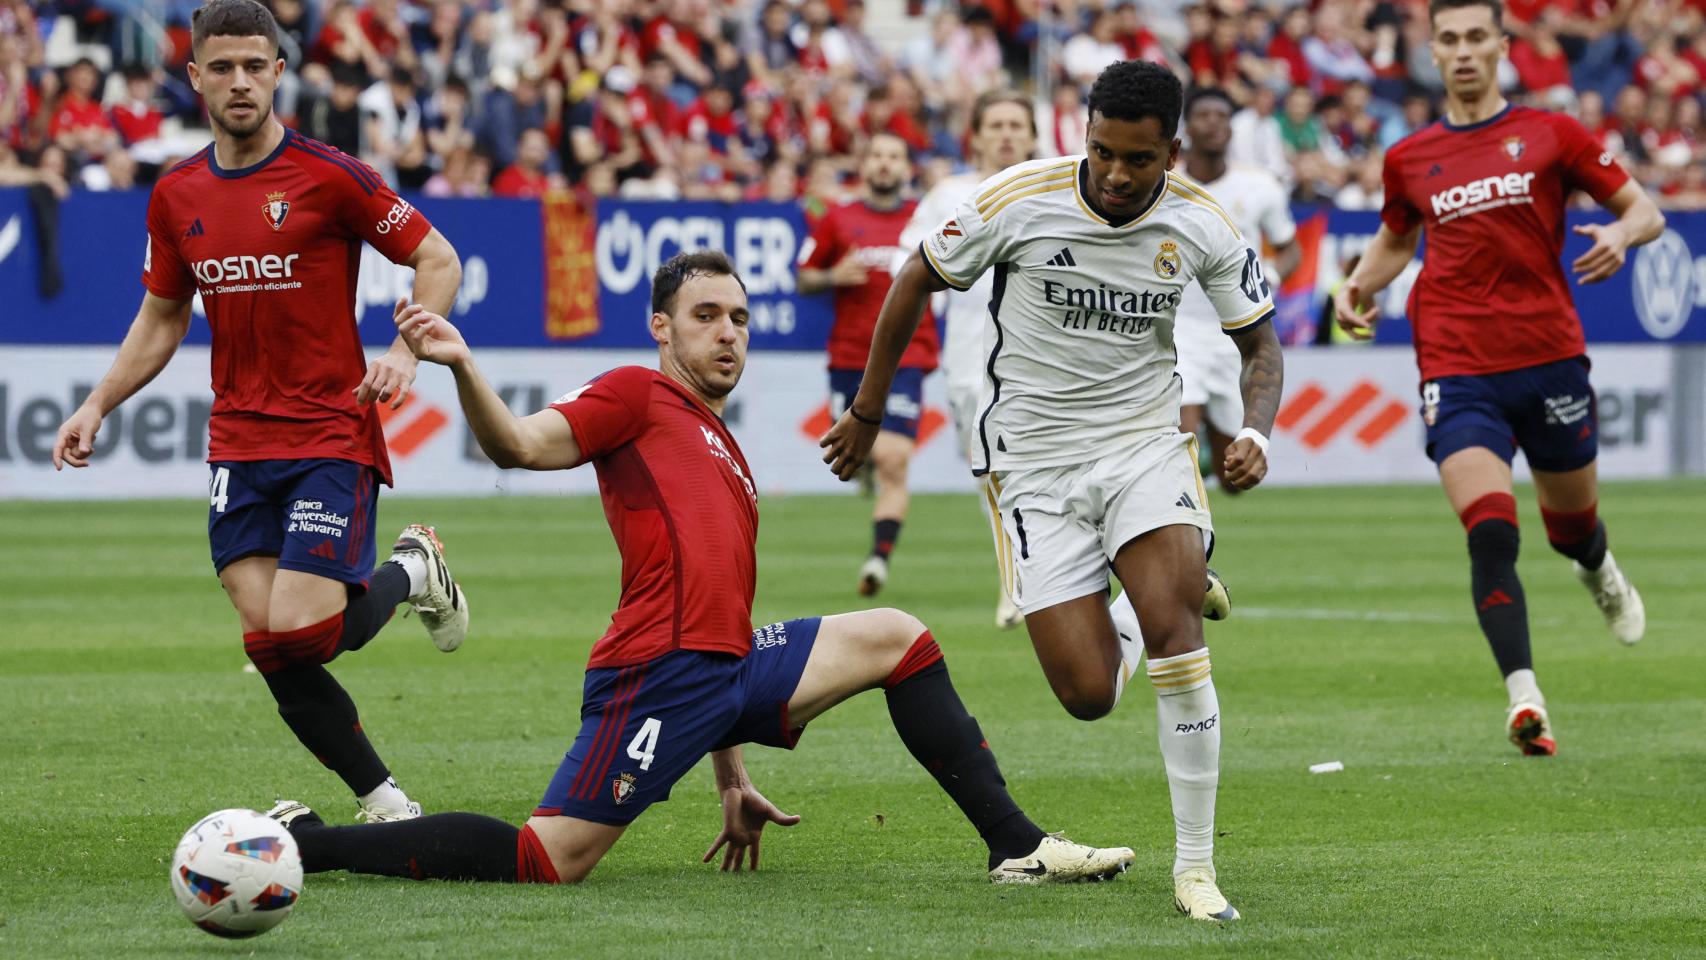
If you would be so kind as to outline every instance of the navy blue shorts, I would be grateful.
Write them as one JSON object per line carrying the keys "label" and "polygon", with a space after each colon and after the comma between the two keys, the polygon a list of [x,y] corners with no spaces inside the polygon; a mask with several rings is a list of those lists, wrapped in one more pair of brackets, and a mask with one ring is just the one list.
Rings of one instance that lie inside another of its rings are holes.
{"label": "navy blue shorts", "polygon": [[1428,456],[1437,464],[1455,452],[1472,447],[1485,447],[1509,462],[1520,447],[1532,469],[1555,472],[1576,470],[1594,461],[1597,455],[1597,399],[1589,381],[1589,360],[1584,356],[1496,374],[1448,376],[1420,384]]}
{"label": "navy blue shorts", "polygon": [[378,474],[368,465],[337,459],[210,462],[209,540],[216,573],[237,559],[253,555],[277,556],[279,568],[310,573],[365,589],[376,562],[376,541],[372,523],[377,503]]}
{"label": "navy blue shorts", "polygon": [[[899,368],[896,373],[888,396],[880,429],[901,434],[916,441],[922,410],[922,387],[925,371],[917,368]],[[830,369],[829,373],[830,381],[830,414],[832,419],[839,419],[858,390],[863,377],[863,371]]]}
{"label": "navy blue shorts", "polygon": [[817,636],[821,617],[776,623],[753,632],[751,653],[744,657],[680,649],[647,662],[627,667],[589,669],[585,678],[580,731],[552,779],[534,816],[564,815],[615,826],[630,823],[652,804],[667,800],[674,784],[708,753],[747,742],[792,749],[804,729],[790,724],[786,706],[798,685]]}

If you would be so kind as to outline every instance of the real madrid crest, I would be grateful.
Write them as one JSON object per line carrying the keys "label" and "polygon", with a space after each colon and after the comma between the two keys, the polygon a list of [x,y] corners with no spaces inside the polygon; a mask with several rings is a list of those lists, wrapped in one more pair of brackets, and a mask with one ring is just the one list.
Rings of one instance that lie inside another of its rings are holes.
{"label": "real madrid crest", "polygon": [[636,788],[636,775],[624,772],[612,781],[613,800],[615,804],[620,805],[632,797]]}
{"label": "real madrid crest", "polygon": [[1163,241],[1160,245],[1160,251],[1156,256],[1154,262],[1154,268],[1157,274],[1164,279],[1171,279],[1177,276],[1181,270],[1182,262],[1175,243],[1170,241]]}
{"label": "real madrid crest", "polygon": [[267,199],[262,208],[263,215],[271,227],[276,231],[280,230],[290,208],[290,203],[285,199],[285,191],[278,191],[267,194]]}
{"label": "real madrid crest", "polygon": [[1513,161],[1520,159],[1525,152],[1525,144],[1521,136],[1512,136],[1502,139],[1502,146],[1508,157]]}

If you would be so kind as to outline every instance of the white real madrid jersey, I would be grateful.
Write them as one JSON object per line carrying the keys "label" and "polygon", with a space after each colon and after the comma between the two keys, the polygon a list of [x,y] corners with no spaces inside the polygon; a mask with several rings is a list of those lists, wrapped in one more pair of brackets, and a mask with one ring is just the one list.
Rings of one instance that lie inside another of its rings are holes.
{"label": "white real madrid jersey", "polygon": [[993,274],[992,302],[984,335],[984,381],[973,462],[975,472],[1056,466],[1082,462],[1133,441],[1141,433],[1178,424],[1179,385],[1174,374],[1173,326],[1175,313],[1186,285],[1200,284],[1228,332],[1248,328],[1270,319],[1271,294],[1259,259],[1221,208],[1196,186],[1169,173],[1150,206],[1117,227],[1095,213],[1083,194],[1086,159],[1081,155],[1018,164],[987,180],[919,245],[925,261],[949,286],[964,292],[987,272]]}
{"label": "white real madrid jersey", "polygon": [[[1242,164],[1230,164],[1220,178],[1208,183],[1199,183],[1182,174],[1175,174],[1180,180],[1197,186],[1211,197],[1231,219],[1250,246],[1260,254],[1263,243],[1277,248],[1295,240],[1296,226],[1290,214],[1288,196],[1276,177],[1261,168]],[[1180,304],[1175,329],[1175,340],[1179,350],[1201,351],[1237,363],[1237,347],[1221,332],[1215,307],[1199,289],[1186,289]]]}
{"label": "white real madrid jersey", "polygon": [[[967,291],[951,290],[933,299],[933,306],[946,320],[940,365],[950,391],[976,392],[982,383],[984,356],[982,339],[993,286],[993,273],[984,273]],[[975,192],[981,179],[976,173],[963,173],[941,179],[920,201],[899,240],[900,250],[908,252],[917,248],[942,221],[952,216],[958,206]],[[901,265],[897,262],[893,271],[898,274]]]}

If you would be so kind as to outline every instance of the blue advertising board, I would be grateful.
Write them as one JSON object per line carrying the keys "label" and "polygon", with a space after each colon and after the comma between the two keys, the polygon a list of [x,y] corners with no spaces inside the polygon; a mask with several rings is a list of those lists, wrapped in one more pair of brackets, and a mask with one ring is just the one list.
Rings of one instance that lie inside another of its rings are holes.
{"label": "blue advertising board", "polygon": [[[794,204],[608,201],[598,204],[582,257],[590,257],[598,286],[596,323],[579,337],[553,337],[546,319],[548,290],[564,276],[547,263],[542,209],[538,201],[411,198],[457,248],[464,262],[464,279],[453,317],[476,345],[500,347],[648,347],[649,277],[660,262],[681,249],[712,247],[728,251],[749,288],[753,349],[814,350],[823,348],[833,313],[829,295],[801,296],[796,288],[795,257],[807,234],[803,214]],[[64,285],[50,297],[42,293],[37,221],[24,189],[0,188],[0,343],[111,344],[121,341],[140,300],[147,192],[74,194],[58,206],[57,253]],[[1672,213],[1662,238],[1633,252],[1624,269],[1605,283],[1572,289],[1590,342],[1706,342],[1706,213]],[[365,248],[357,297],[363,340],[376,344],[391,340],[390,305],[409,292],[409,272]],[[1375,213],[1328,210],[1318,258],[1320,271],[1334,276],[1345,257],[1364,247],[1379,225]],[[1381,342],[1408,342],[1408,325],[1394,320],[1378,327]],[[1563,258],[1566,264],[1589,246],[1588,238],[1568,233]],[[198,311],[188,342],[207,343],[207,324]],[[1569,223],[1604,222],[1606,215],[1571,213]],[[1321,290],[1297,312],[1320,311]],[[1401,296],[1386,302],[1392,313],[1401,312]],[[1300,221],[1315,212],[1299,209]]]}
{"label": "blue advertising board", "polygon": [[[1706,212],[1668,212],[1666,231],[1654,242],[1631,251],[1624,267],[1610,279],[1590,286],[1576,284],[1567,266],[1591,247],[1592,239],[1575,233],[1573,228],[1582,224],[1611,222],[1608,213],[1569,212],[1562,258],[1586,337],[1589,343],[1640,343],[1663,342],[1706,343]],[[1335,278],[1350,256],[1360,253],[1378,230],[1381,221],[1377,212],[1328,210],[1299,207],[1293,213],[1300,224],[1324,212],[1326,225],[1319,249],[1320,270]],[[1376,328],[1376,343],[1411,343],[1411,328],[1402,316],[1404,298],[1414,277],[1413,269],[1391,287],[1391,295],[1379,301],[1384,319]],[[1318,295],[1309,310],[1318,312],[1324,295]]]}

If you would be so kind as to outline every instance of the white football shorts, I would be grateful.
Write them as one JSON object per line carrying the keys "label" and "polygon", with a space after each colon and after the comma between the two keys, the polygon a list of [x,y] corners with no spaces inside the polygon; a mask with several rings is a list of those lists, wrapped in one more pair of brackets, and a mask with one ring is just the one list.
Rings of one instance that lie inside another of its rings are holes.
{"label": "white football shorts", "polygon": [[1070,466],[1002,471],[990,475],[1002,516],[1010,594],[1021,611],[1028,614],[1065,601],[1108,592],[1111,559],[1126,543],[1148,531],[1179,523],[1202,529],[1206,543],[1212,534],[1212,522],[1199,472],[1195,436],[1169,429],[1150,433],[1123,450]]}

